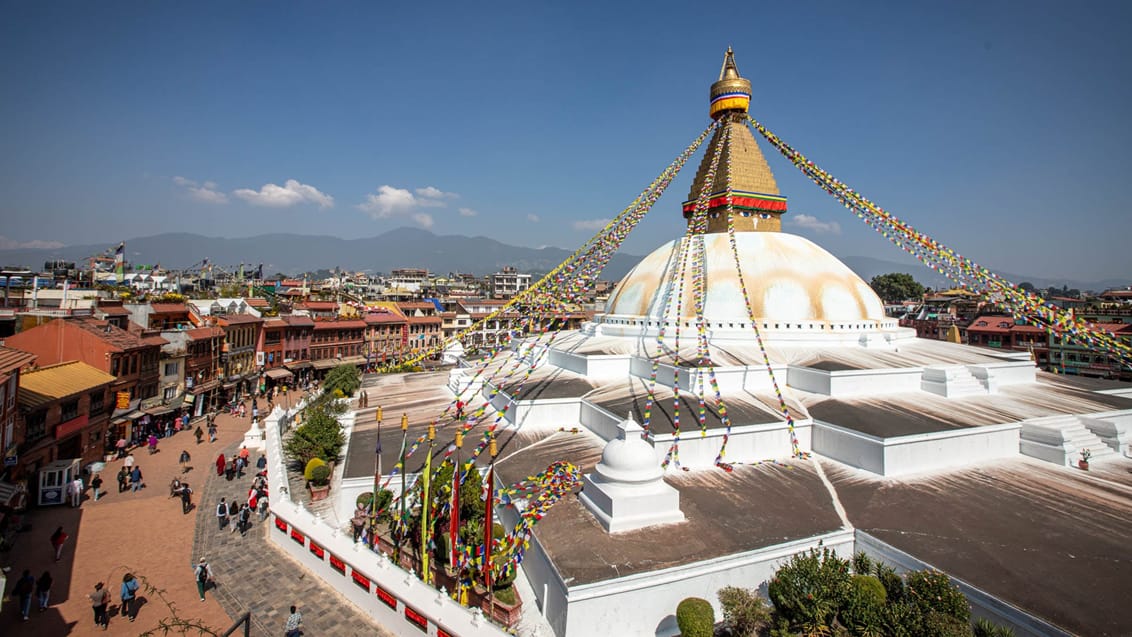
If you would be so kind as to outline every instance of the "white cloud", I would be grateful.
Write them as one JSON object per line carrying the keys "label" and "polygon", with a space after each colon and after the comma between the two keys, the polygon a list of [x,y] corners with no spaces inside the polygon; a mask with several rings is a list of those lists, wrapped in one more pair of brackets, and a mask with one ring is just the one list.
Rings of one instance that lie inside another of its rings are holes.
{"label": "white cloud", "polygon": [[315,203],[321,208],[328,208],[333,206],[334,201],[333,197],[320,191],[315,187],[301,183],[293,179],[289,179],[281,186],[269,183],[261,187],[259,191],[248,189],[238,189],[234,191],[233,195],[253,205],[278,208],[294,206],[303,203]]}
{"label": "white cloud", "polygon": [[537,223],[541,220],[539,216],[535,214],[531,213],[530,213],[526,215],[527,220],[533,223]]}
{"label": "white cloud", "polygon": [[582,220],[573,222],[573,226],[575,230],[599,230],[605,227],[612,219],[606,218],[600,218],[602,219]]}
{"label": "white cloud", "polygon": [[839,223],[835,221],[822,221],[813,216],[805,214],[792,214],[787,217],[787,224],[801,228],[811,230],[818,233],[840,234],[841,230]]}
{"label": "white cloud", "polygon": [[56,241],[32,240],[23,242],[2,236],[0,236],[0,249],[4,250],[19,249],[54,249],[64,247],[64,243]]}
{"label": "white cloud", "polygon": [[[381,185],[375,194],[369,194],[357,208],[366,212],[374,219],[387,219],[401,217],[410,219],[421,227],[430,228],[434,225],[433,215],[421,212],[421,208],[438,208],[447,207],[447,201],[458,198],[459,194],[442,191],[432,186],[410,190],[389,185]],[[460,208],[458,212],[463,216],[476,216],[476,212],[468,208]]]}
{"label": "white cloud", "polygon": [[414,190],[418,199],[418,204],[422,206],[437,207],[441,207],[445,206],[444,200],[458,198],[457,193],[444,192],[432,186],[428,186]]}
{"label": "white cloud", "polygon": [[179,176],[174,176],[173,180],[175,184],[184,188],[191,199],[205,203],[216,204],[224,204],[228,202],[228,196],[217,189],[217,184],[212,181],[206,181],[202,184],[192,180]]}

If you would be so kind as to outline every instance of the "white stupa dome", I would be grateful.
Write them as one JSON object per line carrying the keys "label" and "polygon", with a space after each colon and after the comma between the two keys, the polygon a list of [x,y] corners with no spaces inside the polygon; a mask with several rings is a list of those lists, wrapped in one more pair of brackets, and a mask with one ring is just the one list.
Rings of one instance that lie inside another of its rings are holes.
{"label": "white stupa dome", "polygon": [[[761,329],[772,332],[857,333],[896,329],[897,321],[885,315],[882,303],[870,286],[830,253],[802,236],[776,232],[735,232],[735,245],[751,310]],[[677,292],[682,287],[679,316],[685,327],[694,327],[695,267],[693,249],[681,276],[679,259],[681,243],[690,239],[686,237],[669,242],[652,252],[623,278],[608,301],[601,322],[604,332],[655,332],[666,316],[670,326],[677,316]],[[751,335],[750,319],[728,233],[710,233],[692,236],[690,240],[704,243],[704,316],[708,329],[717,334]]]}
{"label": "white stupa dome", "polygon": [[604,448],[600,462],[595,468],[596,472],[608,481],[616,483],[629,484],[650,482],[662,479],[663,473],[653,447],[642,438],[643,428],[630,416],[618,425],[620,432],[618,438],[608,442]]}

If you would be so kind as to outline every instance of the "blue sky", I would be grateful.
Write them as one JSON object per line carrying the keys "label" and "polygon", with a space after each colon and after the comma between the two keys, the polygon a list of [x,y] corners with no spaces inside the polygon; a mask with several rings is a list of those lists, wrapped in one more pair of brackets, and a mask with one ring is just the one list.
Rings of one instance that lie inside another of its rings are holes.
{"label": "blue sky", "polygon": [[[995,270],[1077,278],[1132,277],[1127,188],[1132,142],[1132,4],[1115,2],[1039,2],[594,3],[0,2],[0,244],[111,242],[169,231],[190,231],[212,236],[249,236],[271,232],[370,237],[400,226],[422,226],[441,234],[489,235],[518,245],[575,247],[591,236],[593,224],[616,214],[707,125],[707,94],[728,44],[734,46],[740,71],[754,82],[753,114],[787,142],[876,202],[951,247]],[[788,229],[816,240],[836,254],[898,259],[900,254],[762,145],[790,205]],[[687,194],[697,156],[624,247],[641,255],[683,231],[679,205]]]}

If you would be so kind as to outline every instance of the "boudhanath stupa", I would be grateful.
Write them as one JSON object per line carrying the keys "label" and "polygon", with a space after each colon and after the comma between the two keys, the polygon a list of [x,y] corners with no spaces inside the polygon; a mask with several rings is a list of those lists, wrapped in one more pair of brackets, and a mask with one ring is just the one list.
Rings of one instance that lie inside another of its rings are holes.
{"label": "boudhanath stupa", "polygon": [[[752,91],[729,50],[710,94],[710,116],[717,122],[682,210],[690,232],[655,249],[619,282],[600,315],[576,330],[518,340],[483,367],[469,361],[449,372],[369,377],[366,391],[389,413],[407,412],[416,433],[458,396],[469,405],[487,403],[481,421],[502,416],[495,476],[500,485],[517,482],[565,459],[584,473],[581,491],[560,501],[535,527],[521,565],[524,610],[556,636],[676,635],[675,608],[689,595],[711,600],[722,586],[761,587],[788,556],[821,545],[845,554],[864,549],[895,564],[938,567],[1007,610],[994,618],[1026,634],[1131,634],[1132,624],[1118,601],[1132,589],[1132,386],[1040,372],[1028,354],[922,339],[890,317],[871,287],[834,256],[807,238],[781,231],[788,204],[746,120]],[[373,430],[359,426],[351,439],[346,478],[373,476]],[[496,503],[499,520],[513,525],[525,502]],[[1089,473],[1075,468],[1084,449],[1092,453]],[[398,460],[388,444],[385,467]]]}

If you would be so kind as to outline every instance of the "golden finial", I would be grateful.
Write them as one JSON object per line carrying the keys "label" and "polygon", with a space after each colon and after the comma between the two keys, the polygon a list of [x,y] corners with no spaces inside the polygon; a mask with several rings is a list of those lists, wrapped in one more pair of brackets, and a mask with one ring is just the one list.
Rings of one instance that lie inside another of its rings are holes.
{"label": "golden finial", "polygon": [[431,443],[435,438],[435,424],[430,422],[428,429],[428,439]]}
{"label": "golden finial", "polygon": [[401,429],[403,432],[407,431],[408,425],[408,418],[406,413],[403,413],[401,420]]}
{"label": "golden finial", "polygon": [[727,50],[718,80],[712,84],[710,91],[710,116],[717,119],[724,114],[730,112],[747,113],[752,93],[750,81],[741,77],[735,63],[733,51],[729,45]]}
{"label": "golden finial", "polygon": [[496,439],[494,433],[495,432],[489,432],[489,451],[491,458],[495,458],[498,452]]}
{"label": "golden finial", "polygon": [[455,434],[455,444],[457,448],[462,448],[464,438],[464,434],[462,430],[458,429]]}
{"label": "golden finial", "polygon": [[383,419],[383,411],[381,406],[379,405],[376,410],[375,415],[376,413],[376,420],[380,423]]}

